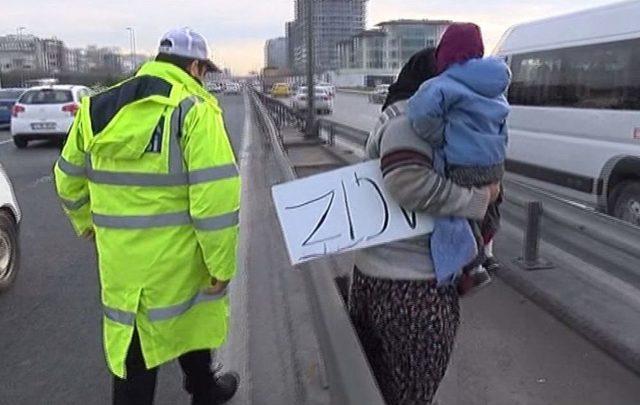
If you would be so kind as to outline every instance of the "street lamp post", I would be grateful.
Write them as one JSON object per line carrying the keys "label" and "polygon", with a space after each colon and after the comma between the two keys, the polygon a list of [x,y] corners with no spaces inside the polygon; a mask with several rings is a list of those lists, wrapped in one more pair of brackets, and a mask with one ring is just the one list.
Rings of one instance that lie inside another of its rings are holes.
{"label": "street lamp post", "polygon": [[127,31],[129,31],[130,46],[131,52],[131,61],[132,71],[135,71],[137,63],[136,62],[136,48],[135,29],[132,27],[126,27]]}
{"label": "street lamp post", "polygon": [[314,0],[306,0],[306,33],[307,41],[306,45],[307,49],[306,53],[307,59],[307,73],[308,107],[308,114],[307,121],[306,136],[311,137],[319,136],[316,129],[315,102],[315,97],[314,74],[315,67],[314,54],[314,40],[313,36],[314,32]]}
{"label": "street lamp post", "polygon": [[[18,44],[18,49],[21,49],[21,42],[22,34],[26,27],[22,26],[20,26],[16,28]],[[20,72],[21,80],[20,85],[21,87],[25,87],[24,71],[24,61],[25,60],[21,59]]]}

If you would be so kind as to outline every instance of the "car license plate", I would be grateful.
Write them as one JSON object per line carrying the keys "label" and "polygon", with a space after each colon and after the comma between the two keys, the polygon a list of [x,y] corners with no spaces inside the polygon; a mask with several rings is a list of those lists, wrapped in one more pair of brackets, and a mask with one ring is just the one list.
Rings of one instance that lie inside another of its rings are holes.
{"label": "car license plate", "polygon": [[56,129],[56,123],[32,123],[30,127],[34,130],[52,130]]}

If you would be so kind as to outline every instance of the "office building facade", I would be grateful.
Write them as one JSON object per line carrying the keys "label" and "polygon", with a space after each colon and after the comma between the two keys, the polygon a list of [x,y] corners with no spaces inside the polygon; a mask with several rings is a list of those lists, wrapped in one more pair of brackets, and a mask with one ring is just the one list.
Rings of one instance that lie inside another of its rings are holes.
{"label": "office building facade", "polygon": [[62,40],[51,38],[43,39],[32,35],[24,34],[22,35],[12,35],[0,36],[0,71],[9,73],[14,71],[45,73],[54,75],[67,72],[82,73],[93,71],[99,71],[120,74],[123,70],[122,56],[117,48],[99,48],[95,46],[90,46],[85,49],[78,48],[74,49],[67,48]]}
{"label": "office building facade", "polygon": [[395,70],[400,69],[410,58],[414,54],[427,47],[435,47],[445,30],[453,22],[444,20],[430,21],[432,20],[395,20],[391,21],[382,22],[376,25],[385,35],[384,54],[385,68]]}
{"label": "office building facade", "polygon": [[39,70],[43,62],[43,56],[41,40],[33,35],[7,35],[5,36],[0,36],[0,70],[7,72],[20,70],[31,71]]}
{"label": "office building facade", "polygon": [[394,80],[402,66],[417,52],[427,47],[435,47],[451,21],[409,20],[385,21],[376,25],[377,29],[364,31],[346,40],[340,42],[337,46],[338,68],[332,76],[336,83],[341,86],[372,87],[377,84],[389,83]]}

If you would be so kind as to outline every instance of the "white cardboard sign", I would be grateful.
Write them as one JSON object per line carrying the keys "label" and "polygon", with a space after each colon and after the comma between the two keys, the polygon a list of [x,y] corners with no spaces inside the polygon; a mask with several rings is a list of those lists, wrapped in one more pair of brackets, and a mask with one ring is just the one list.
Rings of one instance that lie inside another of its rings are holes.
{"label": "white cardboard sign", "polygon": [[379,160],[374,160],[274,186],[272,190],[273,198],[286,243],[291,263],[294,265],[326,256],[364,248],[427,234],[433,230],[433,221],[430,216],[406,211],[388,194],[384,187]]}

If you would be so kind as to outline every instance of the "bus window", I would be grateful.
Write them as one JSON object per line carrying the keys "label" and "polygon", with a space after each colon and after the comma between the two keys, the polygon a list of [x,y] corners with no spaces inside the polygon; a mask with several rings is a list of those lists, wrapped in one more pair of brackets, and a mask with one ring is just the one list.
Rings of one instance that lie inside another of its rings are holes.
{"label": "bus window", "polygon": [[514,55],[512,59],[513,82],[509,92],[510,102],[514,105],[537,106],[552,106],[576,108],[607,109],[627,109],[640,110],[640,40],[628,40],[612,43],[608,43]]}

